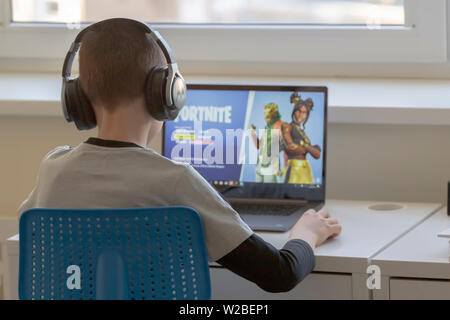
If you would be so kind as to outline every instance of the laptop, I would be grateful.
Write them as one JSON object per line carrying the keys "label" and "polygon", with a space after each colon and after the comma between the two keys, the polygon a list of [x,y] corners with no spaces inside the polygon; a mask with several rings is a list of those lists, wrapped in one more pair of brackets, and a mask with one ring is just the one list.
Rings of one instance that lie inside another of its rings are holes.
{"label": "laptop", "polygon": [[305,211],[312,209],[318,210],[323,207],[325,200],[327,119],[327,101],[328,91],[326,87],[201,84],[188,84],[186,104],[176,120],[165,124],[163,131],[163,155],[176,161],[188,162],[223,196],[253,230],[283,232],[291,229]]}

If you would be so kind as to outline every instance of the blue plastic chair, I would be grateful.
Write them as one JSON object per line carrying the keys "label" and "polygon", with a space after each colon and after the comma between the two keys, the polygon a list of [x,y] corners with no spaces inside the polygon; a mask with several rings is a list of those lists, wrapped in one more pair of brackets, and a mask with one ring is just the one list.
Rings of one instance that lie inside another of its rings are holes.
{"label": "blue plastic chair", "polygon": [[172,300],[176,299],[201,300],[210,299],[211,294],[208,261],[202,222],[197,212],[192,209],[184,207],[167,207],[161,208],[107,209],[89,209],[77,210],[55,209],[35,209],[25,212],[20,219],[20,255],[19,278],[19,298],[23,300]]}

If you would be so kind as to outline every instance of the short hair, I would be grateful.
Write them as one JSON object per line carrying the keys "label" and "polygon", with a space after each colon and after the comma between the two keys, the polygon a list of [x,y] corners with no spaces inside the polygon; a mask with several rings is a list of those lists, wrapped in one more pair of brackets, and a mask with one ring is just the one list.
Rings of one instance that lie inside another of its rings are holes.
{"label": "short hair", "polygon": [[161,49],[155,41],[137,26],[125,21],[106,21],[96,26],[83,36],[80,52],[80,78],[81,86],[92,104],[100,103],[111,110],[124,101],[138,98],[143,95],[149,71],[156,66],[165,66],[167,62]]}

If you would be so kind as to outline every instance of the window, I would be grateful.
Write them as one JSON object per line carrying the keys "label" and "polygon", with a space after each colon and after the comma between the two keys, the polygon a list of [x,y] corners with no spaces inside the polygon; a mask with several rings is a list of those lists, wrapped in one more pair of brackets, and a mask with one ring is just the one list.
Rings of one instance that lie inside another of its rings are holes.
{"label": "window", "polygon": [[92,22],[115,16],[125,15],[133,18],[158,24],[165,23],[200,24],[297,24],[320,25],[362,25],[371,24],[400,26],[405,24],[404,0],[264,0],[135,0],[13,0],[13,21],[22,22],[53,22],[68,23],[76,21],[83,22]]}
{"label": "window", "polygon": [[300,74],[304,64],[314,64],[323,69],[332,64],[362,64],[447,63],[447,0],[421,0],[0,0],[0,18],[3,22],[0,32],[0,58],[29,59],[43,59],[54,62],[58,66],[78,31],[78,27],[82,27],[91,22],[117,16],[134,18],[150,22],[159,30],[174,50],[177,61],[184,67],[188,65],[197,74],[208,74],[212,65],[230,72],[230,66],[235,66],[236,71],[243,73],[248,69],[262,69],[268,64],[294,70]]}

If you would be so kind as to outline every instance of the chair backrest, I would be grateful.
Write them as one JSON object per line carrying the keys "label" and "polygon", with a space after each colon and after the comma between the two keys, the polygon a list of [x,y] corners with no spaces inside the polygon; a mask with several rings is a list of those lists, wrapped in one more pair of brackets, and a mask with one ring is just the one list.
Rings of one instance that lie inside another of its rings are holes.
{"label": "chair backrest", "polygon": [[19,299],[29,300],[167,300],[178,299],[201,300],[210,299],[211,294],[208,261],[202,222],[197,212],[192,209],[184,207],[165,207],[160,208],[106,209],[35,209],[25,212],[20,219],[20,255],[19,278]]}

